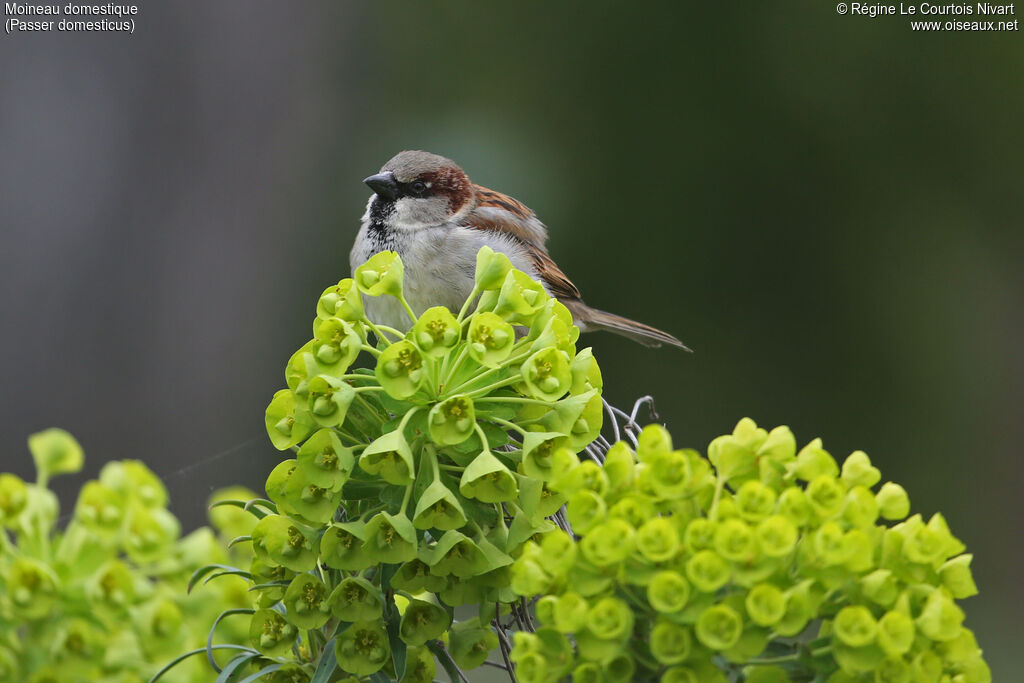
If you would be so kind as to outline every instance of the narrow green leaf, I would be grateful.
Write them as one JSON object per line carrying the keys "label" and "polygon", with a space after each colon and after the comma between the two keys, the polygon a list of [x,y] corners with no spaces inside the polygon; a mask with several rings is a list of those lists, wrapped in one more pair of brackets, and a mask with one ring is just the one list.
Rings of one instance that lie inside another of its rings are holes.
{"label": "narrow green leaf", "polygon": [[232,675],[247,663],[258,657],[259,653],[255,654],[243,653],[234,658],[227,663],[216,679],[214,683],[227,683]]}
{"label": "narrow green leaf", "polygon": [[189,580],[187,587],[187,592],[191,592],[195,586],[204,576],[217,569],[230,570],[237,570],[237,568],[232,566],[220,564],[209,564],[198,568],[194,571]]}
{"label": "narrow green leaf", "polygon": [[309,683],[327,683],[337,668],[335,649],[336,638],[331,638],[324,646],[319,662],[313,677]]}
{"label": "narrow green leaf", "polygon": [[236,614],[247,614],[251,615],[255,613],[255,610],[250,608],[238,608],[224,611],[216,618],[211,627],[208,634],[207,645],[205,649],[211,667],[220,674],[221,670],[214,659],[212,651],[216,648],[213,645],[214,632],[221,620],[228,616]]}
{"label": "narrow green leaf", "polygon": [[[155,683],[165,674],[182,661],[191,656],[207,652],[208,648],[198,648],[178,656],[157,672],[149,681],[149,683]],[[236,645],[224,644],[226,645],[214,645],[209,649],[218,650],[229,649],[242,651],[257,655],[260,654],[252,649],[247,647]]]}
{"label": "narrow green leaf", "polygon": [[238,683],[252,683],[266,675],[274,672],[282,668],[283,664],[278,663],[268,666],[253,674],[239,681]]}

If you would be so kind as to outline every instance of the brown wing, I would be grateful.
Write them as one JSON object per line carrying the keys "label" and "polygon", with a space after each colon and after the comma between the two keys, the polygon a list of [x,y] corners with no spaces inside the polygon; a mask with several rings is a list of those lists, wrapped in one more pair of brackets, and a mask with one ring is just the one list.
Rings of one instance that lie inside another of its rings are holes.
{"label": "brown wing", "polygon": [[547,253],[530,250],[530,255],[533,260],[539,276],[543,279],[551,294],[564,303],[569,301],[582,299],[580,291],[554,262]]}
{"label": "brown wing", "polygon": [[501,232],[513,236],[533,249],[546,254],[546,229],[530,208],[510,196],[474,184],[475,196],[475,206],[463,220],[465,226],[477,229]]}

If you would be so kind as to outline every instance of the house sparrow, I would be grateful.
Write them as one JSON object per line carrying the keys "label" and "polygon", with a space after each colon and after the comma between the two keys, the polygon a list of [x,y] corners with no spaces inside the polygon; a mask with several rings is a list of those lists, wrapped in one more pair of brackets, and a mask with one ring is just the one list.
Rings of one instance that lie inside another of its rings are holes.
{"label": "house sparrow", "polygon": [[[577,288],[552,260],[546,248],[547,229],[527,206],[507,195],[473,184],[462,169],[451,160],[425,151],[403,151],[382,166],[381,172],[363,180],[373,191],[349,260],[353,271],[376,253],[387,249],[399,253],[404,265],[404,295],[416,315],[435,305],[443,305],[456,312],[473,290],[477,250],[485,245],[508,256],[513,266],[533,277],[568,308],[581,332],[599,329],[618,333],[650,347],[666,343],[688,350],[677,338],[656,328],[585,305]],[[412,324],[400,303],[391,297],[378,297],[365,299],[365,311],[372,321],[404,331]]]}

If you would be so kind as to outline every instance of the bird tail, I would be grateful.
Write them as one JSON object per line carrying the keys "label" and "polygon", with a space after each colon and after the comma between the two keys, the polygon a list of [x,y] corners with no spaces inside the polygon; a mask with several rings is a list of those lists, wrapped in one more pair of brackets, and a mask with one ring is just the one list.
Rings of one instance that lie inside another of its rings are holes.
{"label": "bird tail", "polygon": [[577,324],[585,331],[596,329],[612,332],[631,339],[645,346],[656,347],[667,344],[689,351],[692,351],[678,339],[672,335],[653,327],[627,318],[589,307],[581,302],[568,305]]}

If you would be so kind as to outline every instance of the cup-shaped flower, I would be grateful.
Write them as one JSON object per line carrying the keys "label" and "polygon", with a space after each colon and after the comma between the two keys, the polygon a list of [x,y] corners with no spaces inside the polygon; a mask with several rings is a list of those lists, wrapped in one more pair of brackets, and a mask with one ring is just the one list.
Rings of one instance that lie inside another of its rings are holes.
{"label": "cup-shaped flower", "polygon": [[705,646],[712,650],[727,650],[735,645],[740,639],[743,629],[742,617],[732,608],[723,604],[716,604],[703,611],[698,618],[695,630],[698,640]]}
{"label": "cup-shaped flower", "polygon": [[321,427],[329,427],[340,426],[344,421],[348,408],[355,396],[354,389],[345,381],[326,375],[317,375],[309,380],[306,406],[314,422]]}
{"label": "cup-shaped flower", "polygon": [[444,531],[460,528],[466,524],[467,519],[462,507],[452,491],[440,479],[435,479],[419,497],[413,517],[413,524],[418,529],[438,529]]}
{"label": "cup-shaped flower", "polygon": [[759,522],[765,518],[773,512],[777,499],[777,494],[773,489],[757,480],[750,480],[741,485],[736,493],[735,500],[737,510],[742,518],[747,521],[753,523]]}
{"label": "cup-shaped flower", "polygon": [[816,615],[821,596],[812,579],[806,579],[786,591],[786,611],[783,617],[774,627],[775,632],[784,636],[794,636],[804,630],[808,622]]}
{"label": "cup-shaped flower", "polygon": [[834,459],[822,446],[821,438],[816,438],[799,451],[792,465],[792,470],[799,479],[809,482],[821,476],[838,477],[840,470]]}
{"label": "cup-shaped flower", "polygon": [[414,344],[406,340],[402,340],[392,344],[378,357],[375,369],[375,374],[379,383],[391,398],[403,400],[413,396],[423,384],[426,378],[422,354]]}
{"label": "cup-shaped flower", "polygon": [[358,463],[359,467],[367,473],[378,476],[388,483],[401,486],[407,485],[413,481],[414,473],[413,456],[409,445],[401,430],[396,429],[377,438],[364,449],[359,458]]}
{"label": "cup-shaped flower", "polygon": [[878,569],[858,579],[858,586],[863,595],[875,603],[883,607],[890,607],[897,599],[900,589],[896,578],[889,569]]}
{"label": "cup-shaped flower", "polygon": [[572,385],[570,389],[570,394],[577,395],[595,389],[600,390],[603,386],[603,380],[599,365],[594,357],[592,348],[588,347],[577,353],[570,364],[570,370],[572,377]]}
{"label": "cup-shaped flower", "polygon": [[782,619],[786,610],[787,597],[776,585],[769,583],[764,583],[754,586],[747,594],[744,604],[748,615],[754,623],[766,627],[772,626]]}
{"label": "cup-shaped flower", "polygon": [[476,258],[475,280],[476,288],[482,291],[500,289],[507,275],[513,267],[508,257],[500,252],[496,252],[488,246],[484,246],[478,252]]}
{"label": "cup-shaped flower", "polygon": [[810,481],[805,491],[809,505],[817,517],[822,520],[831,519],[839,515],[842,509],[846,493],[845,487],[833,476],[825,474],[816,477]]}
{"label": "cup-shaped flower", "polygon": [[297,455],[298,465],[305,473],[309,481],[318,486],[338,492],[351,474],[355,461],[352,450],[344,446],[333,429],[321,429],[314,433],[300,448]]}
{"label": "cup-shaped flower", "polygon": [[533,280],[525,273],[512,268],[507,274],[503,282],[493,309],[495,313],[511,323],[526,325],[530,325],[536,313],[550,297],[541,284]]}
{"label": "cup-shaped flower", "polygon": [[411,594],[415,594],[427,591],[438,593],[446,587],[447,583],[446,578],[431,574],[429,565],[418,557],[402,564],[391,580],[391,584],[394,588]]}
{"label": "cup-shaped flower", "polygon": [[548,680],[556,680],[548,677],[546,658],[539,652],[528,652],[524,654],[518,654],[515,648],[513,652],[516,657],[515,668],[517,679],[526,683],[543,683]]}
{"label": "cup-shaped flower", "polygon": [[513,500],[518,494],[518,484],[511,471],[486,448],[465,468],[460,481],[460,493],[466,497],[475,499],[485,503],[497,503]]}
{"label": "cup-shaped flower", "polygon": [[599,391],[595,389],[582,394],[572,395],[549,406],[537,406],[538,410],[543,410],[542,416],[535,422],[549,432],[568,434],[568,445],[577,451],[581,450],[595,439],[600,432],[603,422],[604,408]]}
{"label": "cup-shaped flower", "polygon": [[364,341],[354,325],[339,318],[329,318],[325,320],[317,318],[314,323],[314,339],[309,351],[315,360],[318,372],[336,377],[341,377],[360,353]]}
{"label": "cup-shaped flower", "polygon": [[684,541],[688,551],[692,553],[699,550],[709,549],[713,547],[715,535],[718,527],[718,523],[707,518],[699,517],[692,520],[686,525],[684,535]]}
{"label": "cup-shaped flower", "polygon": [[373,561],[362,552],[362,545],[365,539],[365,522],[332,523],[326,529],[320,540],[319,555],[324,564],[331,568],[352,571],[359,571],[371,565]]}
{"label": "cup-shaped flower", "polygon": [[656,563],[667,562],[675,556],[680,547],[679,533],[676,526],[666,517],[655,517],[645,522],[637,531],[635,539],[636,548],[646,560]]}
{"label": "cup-shaped flower", "polygon": [[689,657],[692,647],[692,636],[689,628],[660,617],[651,632],[649,641],[651,653],[659,663],[666,665],[678,664]]}
{"label": "cup-shaped flower", "polygon": [[255,612],[252,617],[250,623],[249,635],[251,644],[264,655],[268,657],[282,656],[290,650],[298,635],[298,628],[287,620],[280,612],[272,609],[262,609]]}
{"label": "cup-shaped flower", "polygon": [[[28,490],[25,482],[15,475],[7,473],[0,473],[0,526],[14,526],[18,517],[25,508],[28,501]],[[100,496],[94,496],[97,500]]]}
{"label": "cup-shaped flower", "polygon": [[571,385],[571,374],[569,368],[569,362],[564,352],[556,348],[545,348],[531,355],[521,366],[521,374],[529,394],[535,398],[547,401],[556,401],[568,392]]}
{"label": "cup-shaped flower", "polygon": [[859,528],[872,527],[875,523],[879,514],[877,502],[873,493],[866,487],[862,485],[855,485],[847,491],[842,513],[843,519],[853,526]]}
{"label": "cup-shaped flower", "polygon": [[262,587],[252,589],[258,595],[257,606],[261,608],[269,608],[281,601],[288,583],[295,576],[295,572],[279,565],[267,563],[255,556],[250,564],[250,573],[253,577],[253,583]]}
{"label": "cup-shaped flower", "polygon": [[407,648],[407,656],[406,673],[401,683],[432,683],[436,678],[437,670],[434,656],[427,647],[417,646]]}
{"label": "cup-shaped flower", "polygon": [[[98,607],[109,608],[116,613],[121,613],[135,601],[136,591],[135,577],[127,565],[119,559],[113,559],[104,564],[89,580],[86,585],[85,593]],[[13,583],[8,578],[8,589]],[[11,596],[17,596],[12,590]]]}
{"label": "cup-shaped flower", "polygon": [[583,629],[587,623],[590,605],[588,601],[578,593],[570,590],[557,597],[552,612],[554,628],[562,633],[573,633]]}
{"label": "cup-shaped flower", "polygon": [[317,305],[317,316],[321,319],[336,317],[349,322],[361,321],[365,318],[362,299],[353,279],[349,278],[344,278],[335,285],[326,288],[319,298]]}
{"label": "cup-shaped flower", "polygon": [[961,599],[973,596],[979,592],[970,569],[970,564],[973,558],[973,554],[963,554],[946,561],[938,570],[942,584],[954,598]]}
{"label": "cup-shaped flower", "polygon": [[848,487],[859,486],[870,488],[877,484],[881,478],[881,472],[871,464],[870,458],[862,451],[858,450],[850,454],[843,463],[841,471],[841,478]]}
{"label": "cup-shaped flower", "polygon": [[287,517],[279,515],[268,515],[257,523],[252,532],[252,545],[255,555],[265,562],[280,565],[297,572],[309,571],[316,564],[317,556],[313,549],[311,541],[301,529]]}
{"label": "cup-shaped flower", "polygon": [[126,552],[136,561],[149,562],[158,559],[178,538],[180,531],[180,525],[176,517],[164,508],[149,508],[136,501],[131,501],[127,511],[123,529],[123,541]]}
{"label": "cup-shaped flower", "polygon": [[748,524],[738,518],[726,519],[718,525],[715,533],[714,548],[720,556],[730,561],[746,563],[751,561],[755,558],[758,549],[754,532]]}
{"label": "cup-shaped flower", "polygon": [[58,599],[60,592],[60,585],[58,577],[49,566],[37,560],[26,557],[17,557],[9,566],[3,576],[5,593],[15,615],[21,619],[34,620],[48,615]]}
{"label": "cup-shaped flower", "polygon": [[915,622],[918,630],[931,640],[941,642],[953,641],[960,633],[963,621],[965,616],[963,611],[949,596],[942,588],[936,588],[928,596]]}
{"label": "cup-shaped flower", "polygon": [[289,621],[299,628],[306,630],[318,628],[324,625],[330,616],[331,612],[328,603],[328,589],[321,579],[309,573],[300,573],[294,577],[285,592],[283,599]]}
{"label": "cup-shaped flower", "polygon": [[[551,482],[559,473],[556,464],[557,460],[556,455],[560,449],[568,440],[564,434],[555,432],[529,432],[524,436],[523,447],[522,472],[528,476]],[[563,460],[563,469],[569,469],[580,464],[574,453],[569,452]]]}
{"label": "cup-shaped flower", "polygon": [[468,352],[471,358],[483,366],[494,368],[499,367],[503,361],[509,357],[515,342],[515,332],[512,325],[493,312],[486,312],[475,313],[471,319],[468,334]]}
{"label": "cup-shaped flower", "polygon": [[265,418],[265,423],[268,434],[275,448],[283,451],[303,441],[313,429],[313,422],[304,406],[297,405],[295,393],[288,389],[283,389],[276,392],[266,411]]}
{"label": "cup-shaped flower", "polygon": [[891,482],[886,482],[881,488],[876,495],[876,499],[878,503],[880,515],[885,519],[892,520],[899,520],[904,518],[909,514],[910,506],[909,498],[904,488],[898,484]]}
{"label": "cup-shaped flower", "polygon": [[390,647],[384,623],[380,619],[373,621],[366,621],[354,623],[338,635],[335,647],[335,655],[339,667],[345,671],[359,677],[369,676],[384,667],[390,660]]}
{"label": "cup-shaped flower", "polygon": [[423,558],[431,568],[431,573],[441,576],[453,575],[462,578],[470,578],[484,573],[490,569],[490,564],[482,549],[471,539],[458,531],[450,530],[444,533],[430,552],[429,556]]}
{"label": "cup-shaped flower", "polygon": [[608,478],[611,491],[623,491],[628,489],[633,483],[635,476],[635,459],[634,455],[625,442],[621,441],[613,445],[606,454],[603,468]]}
{"label": "cup-shaped flower", "polygon": [[38,472],[45,477],[66,473],[73,473],[81,470],[84,460],[84,454],[82,448],[73,436],[64,430],[57,428],[52,428],[30,435],[28,439],[28,444]]}
{"label": "cup-shaped flower", "polygon": [[836,639],[846,645],[853,647],[861,647],[866,646],[874,642],[877,632],[877,622],[869,609],[861,605],[849,605],[839,610],[833,621],[833,631]]}
{"label": "cup-shaped flower", "polygon": [[600,599],[589,609],[587,620],[587,627],[589,631],[599,638],[609,640],[620,640],[628,638],[632,634],[634,619],[634,613],[627,603],[617,598],[608,596]]}
{"label": "cup-shaped flower", "polygon": [[331,593],[327,601],[329,612],[341,620],[350,622],[375,620],[381,617],[384,607],[384,599],[382,591],[365,578],[358,576],[349,576],[341,581]]}
{"label": "cup-shaped flower", "polygon": [[320,486],[312,480],[309,469],[299,466],[291,473],[284,485],[283,494],[291,509],[306,520],[322,524],[330,521],[334,516],[339,506],[341,499],[340,486],[337,491]]}
{"label": "cup-shaped flower", "polygon": [[426,310],[419,318],[408,334],[408,339],[414,343],[427,357],[440,358],[448,354],[460,342],[461,332],[460,325],[453,314],[445,306],[436,306]]}
{"label": "cup-shaped flower", "polygon": [[913,619],[905,613],[900,611],[892,611],[884,613],[877,623],[876,642],[887,655],[894,656],[902,655],[909,651],[914,642],[915,630]]}
{"label": "cup-shaped flower", "polygon": [[689,582],[677,572],[672,570],[663,570],[653,576],[647,586],[647,593],[648,601],[654,609],[661,613],[670,614],[677,612],[685,606],[689,599],[691,591]]}
{"label": "cup-shaped flower", "polygon": [[399,636],[405,643],[415,646],[422,645],[429,641],[440,637],[451,626],[452,618],[448,611],[434,602],[413,598],[406,607],[401,619],[399,630]]}
{"label": "cup-shaped flower", "polygon": [[685,452],[680,450],[665,453],[649,460],[646,464],[651,487],[660,498],[667,500],[674,500],[682,497],[686,494],[691,478],[691,471],[689,461]]}
{"label": "cup-shaped flower", "polygon": [[705,593],[712,593],[716,591],[728,582],[730,577],[730,571],[728,563],[718,554],[710,550],[701,550],[688,559],[685,566],[686,576],[694,587]]}
{"label": "cup-shaped flower", "polygon": [[442,446],[454,445],[464,442],[475,433],[475,411],[472,399],[465,395],[452,396],[441,402],[437,403],[430,409],[428,417],[428,427],[431,439],[435,443]]}
{"label": "cup-shaped flower", "polygon": [[102,484],[115,491],[125,498],[135,500],[147,507],[154,508],[166,507],[168,500],[167,490],[161,480],[143,462],[136,460],[120,460],[106,463],[100,472],[99,480]]}
{"label": "cup-shaped flower", "polygon": [[383,511],[376,514],[366,525],[364,531],[365,539],[361,549],[368,557],[377,562],[393,564],[401,563],[416,558],[417,542],[415,530],[411,521],[405,515],[394,515]]}
{"label": "cup-shaped flower", "polygon": [[492,650],[498,647],[498,637],[490,627],[483,627],[476,618],[458,622],[452,625],[449,635],[449,649],[454,660],[459,667],[466,670],[475,668],[483,664]]}
{"label": "cup-shaped flower", "polygon": [[595,492],[587,489],[582,489],[575,492],[570,496],[567,503],[567,515],[574,532],[580,534],[586,534],[597,524],[605,519],[607,512],[607,506],[605,500]]}
{"label": "cup-shaped flower", "polygon": [[635,540],[635,531],[629,523],[619,518],[610,518],[596,526],[584,537],[580,544],[580,549],[586,559],[597,567],[604,567],[621,562],[626,559],[633,549]]}
{"label": "cup-shaped flower", "polygon": [[404,266],[401,259],[397,253],[392,251],[383,251],[376,254],[355,270],[354,279],[359,290],[365,294],[371,296],[391,295],[398,297],[402,292]]}

